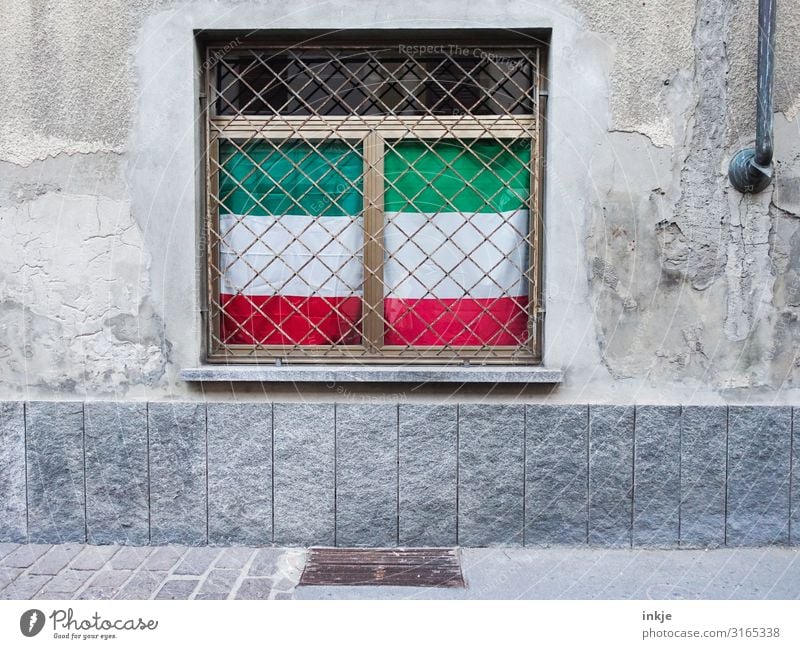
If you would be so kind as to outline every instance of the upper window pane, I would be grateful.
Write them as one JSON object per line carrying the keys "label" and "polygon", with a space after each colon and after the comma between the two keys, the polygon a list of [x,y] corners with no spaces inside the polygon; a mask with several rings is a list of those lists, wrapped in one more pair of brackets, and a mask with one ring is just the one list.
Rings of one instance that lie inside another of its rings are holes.
{"label": "upper window pane", "polygon": [[297,116],[396,115],[400,116],[455,115],[531,114],[535,103],[532,89],[535,66],[529,52],[522,50],[489,50],[442,46],[432,48],[402,47],[375,51],[353,50],[300,50],[293,52],[248,51],[224,57],[216,68],[216,114],[221,115],[278,115]]}

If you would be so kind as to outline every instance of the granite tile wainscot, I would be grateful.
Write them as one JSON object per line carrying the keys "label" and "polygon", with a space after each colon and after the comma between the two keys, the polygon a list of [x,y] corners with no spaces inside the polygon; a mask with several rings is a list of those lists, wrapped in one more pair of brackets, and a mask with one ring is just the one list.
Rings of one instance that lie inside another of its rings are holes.
{"label": "granite tile wainscot", "polygon": [[[797,412],[786,406],[748,406],[428,403],[367,402],[363,403],[255,402],[0,402],[0,493],[5,514],[0,521],[0,542],[182,545],[261,546],[452,546],[575,545],[635,547],[694,547],[787,545],[798,544],[798,509]],[[177,561],[166,546],[148,554],[132,548],[111,558],[116,570],[173,570]]]}

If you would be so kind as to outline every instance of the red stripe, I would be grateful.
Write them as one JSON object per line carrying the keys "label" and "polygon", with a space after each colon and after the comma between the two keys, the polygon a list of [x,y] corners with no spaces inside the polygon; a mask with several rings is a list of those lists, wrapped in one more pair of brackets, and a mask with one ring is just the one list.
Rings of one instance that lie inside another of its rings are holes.
{"label": "red stripe", "polygon": [[357,296],[351,297],[309,297],[268,295],[264,296],[220,295],[223,311],[221,322],[221,337],[226,344],[299,345],[361,344],[360,326],[356,324],[361,318],[361,298]]}
{"label": "red stripe", "polygon": [[[515,346],[525,344],[528,334],[527,297],[475,298],[384,299],[384,316],[387,321],[384,345],[439,346],[445,345],[464,346]],[[360,344],[361,297],[246,296],[222,294],[220,298],[223,309],[221,324],[222,339],[226,344],[297,345]]]}
{"label": "red stripe", "polygon": [[390,345],[439,346],[444,345],[471,346],[489,345],[500,346],[515,346],[524,344],[527,340],[528,318],[527,309],[528,297],[483,298],[442,298],[408,299],[389,298],[384,300],[384,314],[387,324],[384,343]]}

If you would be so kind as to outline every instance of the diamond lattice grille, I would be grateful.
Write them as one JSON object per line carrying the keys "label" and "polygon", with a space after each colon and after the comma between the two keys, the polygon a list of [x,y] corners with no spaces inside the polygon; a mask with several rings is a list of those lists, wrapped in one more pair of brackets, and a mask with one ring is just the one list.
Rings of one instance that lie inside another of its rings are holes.
{"label": "diamond lattice grille", "polygon": [[388,47],[380,50],[307,48],[285,49],[249,48],[209,52],[207,141],[209,330],[209,358],[396,362],[400,359],[424,362],[530,362],[536,358],[535,297],[537,293],[538,220],[537,209],[537,49],[487,50],[453,46]]}

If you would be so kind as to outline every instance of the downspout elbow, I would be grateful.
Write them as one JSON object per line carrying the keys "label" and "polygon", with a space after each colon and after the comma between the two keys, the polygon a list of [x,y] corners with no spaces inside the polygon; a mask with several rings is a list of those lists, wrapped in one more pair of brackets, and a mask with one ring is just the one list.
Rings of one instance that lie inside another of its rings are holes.
{"label": "downspout elbow", "polygon": [[773,174],[773,101],[774,49],[776,0],[759,0],[758,72],[757,93],[757,130],[755,147],[743,149],[736,153],[731,160],[729,167],[729,177],[734,188],[741,192],[754,193],[764,190],[771,182]]}

